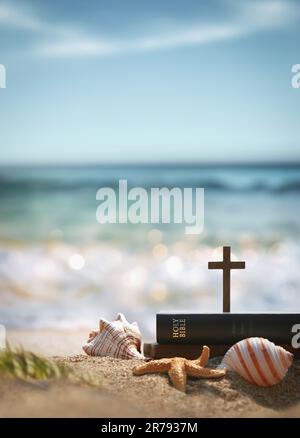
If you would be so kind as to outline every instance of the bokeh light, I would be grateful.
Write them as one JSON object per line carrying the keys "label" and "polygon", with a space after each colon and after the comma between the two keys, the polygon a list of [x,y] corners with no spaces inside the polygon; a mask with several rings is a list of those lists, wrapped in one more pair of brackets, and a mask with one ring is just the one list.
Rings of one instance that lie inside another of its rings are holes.
{"label": "bokeh light", "polygon": [[74,270],[80,270],[84,267],[85,263],[85,261],[84,257],[80,254],[76,253],[76,254],[71,255],[68,262],[70,268]]}

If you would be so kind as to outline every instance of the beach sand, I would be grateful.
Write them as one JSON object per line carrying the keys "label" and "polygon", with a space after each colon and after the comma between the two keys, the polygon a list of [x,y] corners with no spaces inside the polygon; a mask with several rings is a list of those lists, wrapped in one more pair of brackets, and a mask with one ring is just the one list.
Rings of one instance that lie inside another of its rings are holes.
{"label": "beach sand", "polygon": [[[132,369],[139,361],[132,360],[127,361],[110,358],[91,358],[81,353],[81,344],[85,337],[85,332],[68,333],[53,330],[40,332],[8,332],[8,341],[14,345],[21,344],[26,348],[52,357],[57,361],[73,368],[102,376],[103,380],[101,388],[93,388],[64,381],[35,383],[28,383],[7,379],[0,380],[0,417],[23,417],[143,417],[154,418],[173,417],[181,418],[188,417],[300,417],[300,360],[295,361],[283,382],[271,388],[260,388],[250,384],[234,373],[230,373],[222,380],[211,380],[189,379],[186,394],[177,391],[170,385],[167,375],[146,375],[138,377],[132,374]],[[209,366],[214,367],[220,362],[219,358],[210,359]]]}

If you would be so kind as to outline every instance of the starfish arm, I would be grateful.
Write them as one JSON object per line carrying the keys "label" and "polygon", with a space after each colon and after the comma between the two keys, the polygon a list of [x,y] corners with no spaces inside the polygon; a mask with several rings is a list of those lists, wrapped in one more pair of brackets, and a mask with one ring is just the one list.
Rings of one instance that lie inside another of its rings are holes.
{"label": "starfish arm", "polygon": [[185,369],[184,364],[175,362],[173,362],[168,372],[168,374],[175,388],[180,391],[185,392],[186,386],[186,373]]}
{"label": "starfish arm", "polygon": [[202,352],[199,358],[194,361],[193,362],[202,367],[206,365],[209,359],[210,355],[210,351],[209,347],[205,346],[203,346]]}
{"label": "starfish arm", "polygon": [[165,372],[169,370],[170,366],[170,361],[169,359],[166,359],[162,360],[156,360],[136,366],[137,367],[133,368],[133,373],[136,375],[142,375],[148,373]]}
{"label": "starfish arm", "polygon": [[216,370],[208,368],[204,368],[195,364],[190,361],[186,363],[186,370],[187,374],[193,377],[212,378],[217,378],[222,377],[226,374],[226,370]]}

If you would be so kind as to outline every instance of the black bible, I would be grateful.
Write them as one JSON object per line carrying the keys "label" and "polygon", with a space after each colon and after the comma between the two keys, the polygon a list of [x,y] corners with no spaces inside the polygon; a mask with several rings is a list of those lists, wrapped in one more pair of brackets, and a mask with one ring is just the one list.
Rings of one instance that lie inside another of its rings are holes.
{"label": "black bible", "polygon": [[[157,342],[160,344],[215,344],[232,344],[248,337],[264,337],[275,343],[283,343],[290,344],[293,336],[300,330],[300,313],[224,313],[220,314],[214,313],[165,313],[161,312],[156,315],[157,331]],[[295,327],[298,323],[299,327]]]}

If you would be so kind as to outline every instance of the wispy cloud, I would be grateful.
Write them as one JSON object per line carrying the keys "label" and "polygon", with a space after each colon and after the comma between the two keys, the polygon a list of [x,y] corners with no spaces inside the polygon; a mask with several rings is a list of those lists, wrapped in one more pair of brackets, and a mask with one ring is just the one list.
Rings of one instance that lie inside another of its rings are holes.
{"label": "wispy cloud", "polygon": [[41,24],[40,20],[35,18],[28,10],[25,10],[19,6],[14,5],[6,3],[2,3],[0,6],[0,23],[2,27],[14,27],[20,29],[35,31],[41,30]]}
{"label": "wispy cloud", "polygon": [[180,32],[176,32],[165,35],[142,36],[129,40],[120,40],[105,38],[93,38],[83,35],[79,37],[69,38],[48,43],[41,45],[36,48],[36,53],[45,56],[98,56],[113,55],[119,53],[141,52],[159,50],[170,48],[176,48],[184,46],[197,45],[215,41],[234,37],[236,34],[236,29],[230,26],[214,26],[202,27],[194,26]]}
{"label": "wispy cloud", "polygon": [[168,27],[168,32],[162,28],[158,31],[155,25],[155,32],[145,35],[138,35],[130,39],[119,39],[109,36],[91,35],[79,26],[72,26],[64,24],[49,23],[36,16],[33,11],[19,10],[18,8],[6,5],[0,6],[0,23],[41,34],[43,34],[43,42],[36,45],[31,49],[35,54],[48,57],[105,56],[123,53],[153,51],[205,44],[224,40],[228,40],[259,32],[282,28],[300,19],[300,9],[294,1],[272,0],[256,0],[232,1],[228,0],[225,4],[230,8],[232,19],[220,23],[206,22],[193,23],[178,30],[178,23]]}

